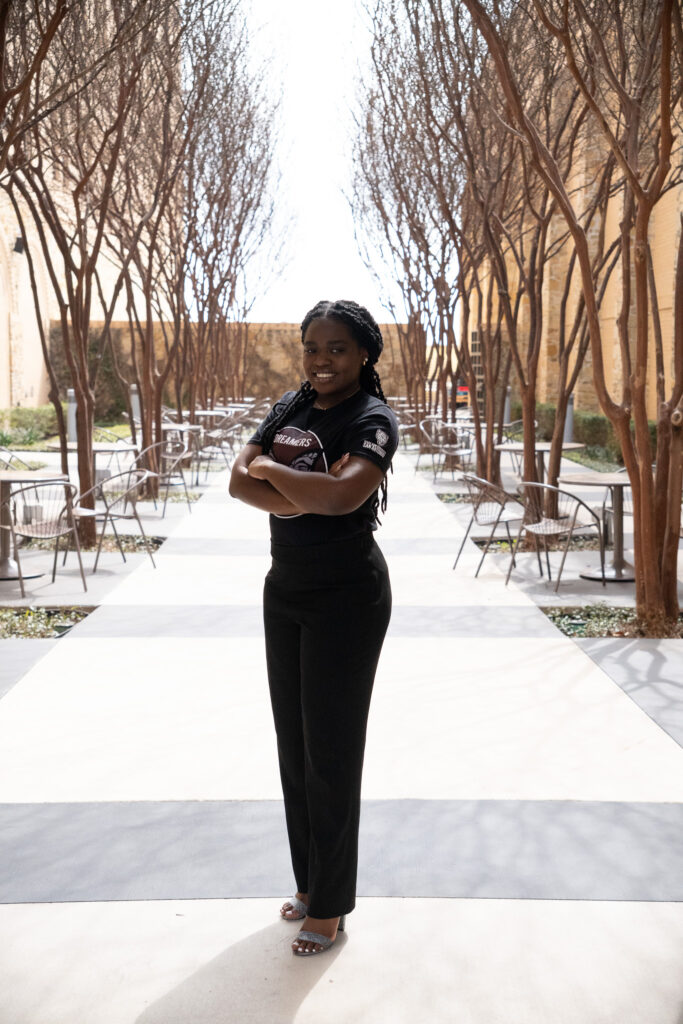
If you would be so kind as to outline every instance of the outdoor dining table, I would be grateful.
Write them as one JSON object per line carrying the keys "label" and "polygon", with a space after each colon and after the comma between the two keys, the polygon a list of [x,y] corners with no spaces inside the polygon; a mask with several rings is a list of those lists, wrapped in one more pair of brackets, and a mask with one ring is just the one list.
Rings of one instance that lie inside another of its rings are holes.
{"label": "outdoor dining table", "polygon": [[[67,478],[62,474],[47,469],[37,470],[0,470],[0,512],[2,519],[0,531],[0,580],[15,580],[19,578],[19,574],[16,563],[10,556],[11,535],[9,517],[9,508],[4,504],[8,501],[13,486],[20,486],[39,482],[66,482]],[[44,574],[23,572],[24,578],[35,578]]]}
{"label": "outdoor dining table", "polygon": [[[98,454],[110,454],[114,453],[121,454],[133,453],[137,454],[138,450],[137,446],[125,443],[103,442],[95,442],[92,444],[93,464],[93,474],[96,481],[97,477],[97,468],[96,463]],[[66,445],[68,453],[74,453],[78,452],[78,442],[70,441]],[[57,452],[61,451],[61,446],[57,444],[47,445],[48,450]]]}
{"label": "outdoor dining table", "polygon": [[223,419],[234,414],[234,410],[228,408],[218,407],[220,408],[196,410],[194,415],[197,419],[209,421],[209,426],[214,425],[214,421]]}
{"label": "outdoor dining table", "polygon": [[[624,488],[631,485],[627,473],[601,473],[599,474],[572,474],[560,478],[560,486],[569,489],[575,487],[606,487],[610,489],[612,496],[613,520],[613,552],[611,565],[605,568],[605,579],[609,582],[635,582],[635,567],[624,559],[623,510],[623,498]],[[603,580],[600,570],[580,572],[581,578],[593,580]]]}
{"label": "outdoor dining table", "polygon": [[[536,456],[536,465],[538,481],[542,483],[545,482],[545,454],[551,450],[552,442],[548,441],[536,441],[534,445]],[[507,441],[494,445],[494,449],[498,451],[511,453],[522,455],[524,451],[524,444],[520,441]],[[562,451],[576,451],[585,448],[585,444],[578,442],[564,442],[562,445]]]}
{"label": "outdoor dining table", "polygon": [[201,424],[181,423],[177,423],[170,421],[164,421],[161,425],[161,429],[162,433],[173,432],[184,434],[198,434],[204,429]]}

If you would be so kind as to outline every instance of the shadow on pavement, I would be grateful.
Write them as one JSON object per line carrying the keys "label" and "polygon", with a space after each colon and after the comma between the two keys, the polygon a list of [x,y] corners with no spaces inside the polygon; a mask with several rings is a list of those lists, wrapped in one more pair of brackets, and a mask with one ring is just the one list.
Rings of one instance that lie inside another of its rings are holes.
{"label": "shadow on pavement", "polygon": [[228,948],[144,1011],[136,1020],[136,1024],[215,1024],[237,1020],[242,1024],[253,1022],[273,1024],[292,1024],[303,1001],[332,966],[347,940],[343,933],[336,941],[334,948],[322,954],[308,958],[296,957],[290,951],[291,942],[298,930],[281,921],[258,931]]}

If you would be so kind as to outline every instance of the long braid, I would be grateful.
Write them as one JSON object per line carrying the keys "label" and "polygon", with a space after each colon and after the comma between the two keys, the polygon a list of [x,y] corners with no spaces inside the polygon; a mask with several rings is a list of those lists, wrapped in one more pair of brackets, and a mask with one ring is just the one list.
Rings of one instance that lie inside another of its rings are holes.
{"label": "long braid", "polygon": [[299,389],[283,407],[279,413],[263,432],[261,442],[263,454],[267,454],[271,451],[274,438],[277,432],[298,409],[314,401],[318,394],[306,380],[301,385]]}
{"label": "long braid", "polygon": [[[378,325],[367,309],[350,300],[338,300],[333,302],[324,300],[317,303],[306,315],[301,325],[302,342],[308,327],[313,320],[323,318],[338,320],[348,326],[356,342],[368,352],[368,362],[362,367],[359,382],[364,391],[386,403],[379,375],[374,367],[383,349],[383,339]],[[375,498],[373,505],[374,515],[378,522],[378,509],[385,513],[387,505],[387,484],[385,476],[380,486],[381,499]]]}

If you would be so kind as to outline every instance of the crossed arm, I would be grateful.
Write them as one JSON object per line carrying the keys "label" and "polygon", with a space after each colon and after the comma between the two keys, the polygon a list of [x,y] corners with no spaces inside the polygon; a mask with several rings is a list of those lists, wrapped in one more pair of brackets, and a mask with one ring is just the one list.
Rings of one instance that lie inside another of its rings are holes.
{"label": "crossed arm", "polygon": [[233,466],[229,490],[232,496],[263,510],[278,515],[293,515],[301,513],[312,513],[326,515],[343,515],[355,511],[379,486],[383,477],[381,468],[363,457],[345,455],[333,465],[327,474],[301,472],[275,462],[270,456],[263,455],[260,445],[248,444],[239,454]]}

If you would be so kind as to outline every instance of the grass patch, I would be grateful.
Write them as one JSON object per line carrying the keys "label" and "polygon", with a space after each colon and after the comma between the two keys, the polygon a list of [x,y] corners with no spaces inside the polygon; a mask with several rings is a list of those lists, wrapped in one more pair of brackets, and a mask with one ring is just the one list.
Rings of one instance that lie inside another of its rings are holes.
{"label": "grass patch", "polygon": [[[575,536],[570,539],[568,551],[599,551],[601,546],[597,537],[585,537]],[[511,548],[509,542],[505,539],[493,539],[489,546],[489,551],[496,551],[510,554]],[[548,538],[548,551],[564,551],[566,539]],[[535,551],[534,541],[533,537],[525,537],[520,542],[518,550],[524,552]],[[482,550],[486,545],[486,539],[472,538],[473,542]],[[511,531],[514,539],[516,532],[513,527]],[[541,546],[541,554],[543,555],[545,548]]]}
{"label": "grass patch", "polygon": [[95,609],[91,607],[29,608],[0,608],[0,639],[19,638],[28,638],[33,639],[58,637],[69,631],[71,627],[84,619]]}
{"label": "grass patch", "polygon": [[683,615],[680,615],[677,621],[640,619],[633,608],[611,607],[600,603],[581,607],[546,607],[540,608],[561,632],[570,637],[589,637],[664,638],[683,638]]}
{"label": "grass patch", "polygon": [[[124,553],[134,554],[139,552],[146,553],[146,548],[143,538],[139,535],[133,535],[119,534]],[[36,550],[54,552],[54,539],[44,538],[31,538],[21,545],[21,550]],[[109,534],[105,536],[102,548],[102,552],[120,552],[115,537]],[[148,537],[147,540],[153,552],[157,551],[165,541],[164,537]],[[99,540],[93,545],[85,546],[81,544],[81,551],[96,551]]]}
{"label": "grass patch", "polygon": [[471,504],[471,499],[469,494],[450,492],[437,493],[437,497],[444,503],[448,504],[452,503],[461,504]]}
{"label": "grass patch", "polygon": [[616,472],[624,467],[613,459],[609,450],[601,446],[591,445],[587,445],[585,449],[574,451],[566,451],[561,454],[563,458],[582,465],[599,472]]}

